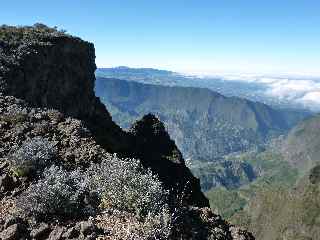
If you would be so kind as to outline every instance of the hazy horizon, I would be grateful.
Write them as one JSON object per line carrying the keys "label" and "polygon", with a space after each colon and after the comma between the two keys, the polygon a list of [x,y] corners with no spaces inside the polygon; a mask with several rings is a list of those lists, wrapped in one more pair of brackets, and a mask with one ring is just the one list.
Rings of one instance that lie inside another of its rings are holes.
{"label": "hazy horizon", "polygon": [[228,76],[234,76],[253,77],[257,76],[266,77],[292,78],[299,80],[299,79],[304,80],[302,79],[309,78],[314,79],[320,81],[320,72],[316,74],[309,73],[293,72],[284,72],[252,71],[248,71],[226,70],[213,70],[215,69],[208,70],[202,69],[204,70],[198,69],[200,70],[193,71],[189,69],[179,69],[172,67],[164,67],[152,65],[97,65],[97,68],[114,68],[125,67],[133,69],[152,69],[168,71],[188,76],[201,77],[205,77]]}
{"label": "hazy horizon", "polygon": [[[301,104],[301,105],[318,112],[320,111],[320,77],[297,75],[288,75],[266,74],[258,74],[234,73],[230,73],[200,74],[193,74],[178,72],[173,72],[183,75],[187,77],[194,78],[194,80],[199,80],[199,78],[203,78],[214,81],[215,79],[219,79],[227,81],[241,82],[248,85],[253,84],[258,85],[260,87],[250,94],[261,94],[271,98],[277,99],[280,101],[285,100],[291,102],[294,104]],[[125,67],[129,67],[127,66],[119,66],[115,67],[110,68]],[[167,69],[156,69],[159,70],[169,70]]]}

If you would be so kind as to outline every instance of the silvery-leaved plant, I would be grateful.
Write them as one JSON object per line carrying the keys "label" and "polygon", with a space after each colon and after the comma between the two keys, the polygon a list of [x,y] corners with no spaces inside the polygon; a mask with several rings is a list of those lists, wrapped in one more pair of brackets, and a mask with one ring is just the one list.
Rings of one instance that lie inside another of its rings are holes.
{"label": "silvery-leaved plant", "polygon": [[39,170],[43,170],[47,165],[51,165],[50,161],[54,159],[55,155],[57,154],[57,150],[55,146],[49,141],[41,137],[36,137],[34,138],[23,142],[22,146],[9,155],[8,158],[12,166],[12,169],[15,174],[19,176],[26,176],[33,172]]}
{"label": "silvery-leaved plant", "polygon": [[91,192],[96,192],[101,199],[101,206],[106,209],[111,208],[134,212],[140,216],[144,216],[151,212],[157,212],[161,211],[167,200],[168,192],[163,189],[162,184],[156,176],[149,169],[147,170],[142,167],[140,161],[133,159],[120,159],[115,155],[109,155],[99,164],[94,164],[88,169],[87,174],[91,175],[90,188]]}
{"label": "silvery-leaved plant", "polygon": [[17,205],[23,215],[32,217],[36,219],[46,219],[54,217],[71,217],[82,213],[85,209],[83,201],[85,195],[88,189],[88,185],[82,171],[76,170],[69,172],[57,166],[52,166],[43,172],[43,177],[36,182],[31,184],[28,188],[19,198],[17,202]]}

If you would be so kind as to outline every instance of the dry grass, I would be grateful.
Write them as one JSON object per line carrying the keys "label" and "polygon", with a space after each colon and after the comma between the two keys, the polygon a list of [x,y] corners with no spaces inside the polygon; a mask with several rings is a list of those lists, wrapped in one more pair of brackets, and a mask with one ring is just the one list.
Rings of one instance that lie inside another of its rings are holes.
{"label": "dry grass", "polygon": [[98,226],[110,234],[104,236],[97,239],[102,240],[134,240],[167,239],[171,232],[171,224],[169,219],[163,219],[170,216],[165,213],[147,218],[143,220],[138,219],[135,214],[121,211],[112,211],[112,212],[99,215],[96,219]]}

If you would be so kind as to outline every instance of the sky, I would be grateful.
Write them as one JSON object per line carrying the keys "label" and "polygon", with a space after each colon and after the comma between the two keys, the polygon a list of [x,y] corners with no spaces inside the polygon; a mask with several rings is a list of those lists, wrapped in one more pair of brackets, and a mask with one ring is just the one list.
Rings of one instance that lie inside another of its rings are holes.
{"label": "sky", "polygon": [[143,0],[59,0],[52,1],[36,0],[11,0],[1,2],[0,23],[11,25],[31,25],[38,22],[51,26],[56,26],[95,44],[96,52],[96,62],[98,67],[124,66],[137,67],[149,67],[165,69],[189,73],[202,73],[211,74],[221,72],[235,73],[286,74],[320,76],[320,0],[270,0],[266,1],[232,0],[163,0],[159,1]]}

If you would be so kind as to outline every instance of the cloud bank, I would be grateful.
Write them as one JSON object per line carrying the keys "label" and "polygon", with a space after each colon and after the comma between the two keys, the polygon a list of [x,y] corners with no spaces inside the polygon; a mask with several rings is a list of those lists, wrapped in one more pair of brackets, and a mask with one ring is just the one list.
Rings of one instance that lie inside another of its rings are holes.
{"label": "cloud bank", "polygon": [[295,105],[299,105],[314,111],[320,111],[320,78],[300,78],[290,77],[260,76],[250,75],[229,75],[221,76],[222,79],[230,81],[240,81],[250,83],[256,83],[260,85],[263,90],[263,94],[267,97],[275,98],[281,101],[286,101],[291,103]]}

